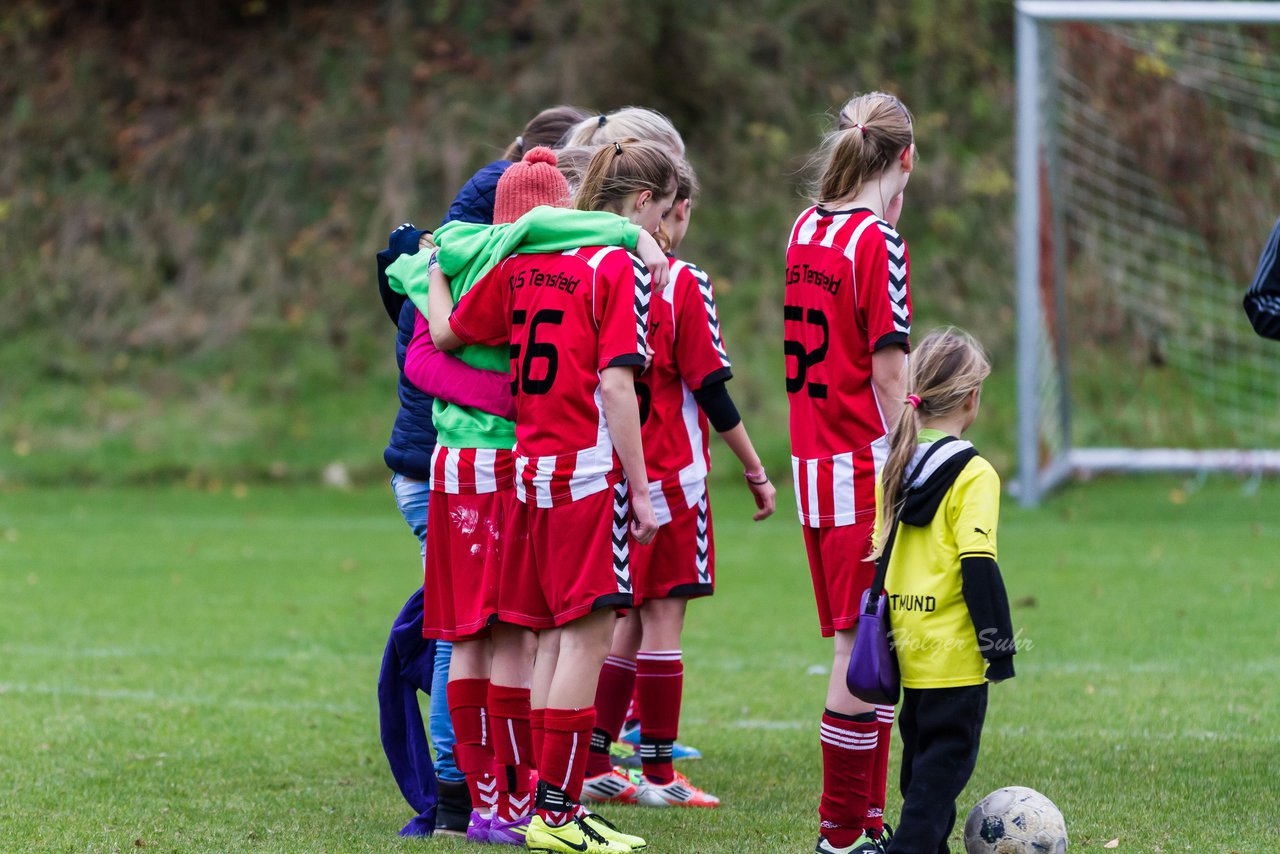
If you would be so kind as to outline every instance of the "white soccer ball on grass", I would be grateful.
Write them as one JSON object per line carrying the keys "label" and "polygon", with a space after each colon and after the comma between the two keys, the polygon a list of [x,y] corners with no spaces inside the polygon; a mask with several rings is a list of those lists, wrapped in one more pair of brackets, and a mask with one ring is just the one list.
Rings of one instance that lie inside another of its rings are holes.
{"label": "white soccer ball on grass", "polygon": [[1043,794],[1027,787],[1006,787],[993,792],[981,800],[971,812],[965,824],[964,833],[967,854],[1063,854],[1068,848],[1068,838],[1063,817],[1057,807]]}

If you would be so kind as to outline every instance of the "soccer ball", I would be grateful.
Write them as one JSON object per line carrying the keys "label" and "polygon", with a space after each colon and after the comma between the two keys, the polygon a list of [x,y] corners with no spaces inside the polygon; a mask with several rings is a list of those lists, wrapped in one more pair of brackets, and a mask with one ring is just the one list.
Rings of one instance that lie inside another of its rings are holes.
{"label": "soccer ball", "polygon": [[967,854],[1063,854],[1068,848],[1068,838],[1062,814],[1048,798],[1033,789],[1022,787],[1006,787],[993,792],[981,800],[970,813],[964,828],[965,843]]}

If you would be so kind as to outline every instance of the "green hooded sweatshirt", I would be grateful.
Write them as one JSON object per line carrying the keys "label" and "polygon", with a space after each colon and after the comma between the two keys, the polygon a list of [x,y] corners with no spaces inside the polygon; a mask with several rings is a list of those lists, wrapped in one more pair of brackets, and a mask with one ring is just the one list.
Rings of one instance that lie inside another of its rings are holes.
{"label": "green hooded sweatshirt", "polygon": [[[442,272],[449,277],[455,303],[483,276],[513,253],[530,254],[560,252],[586,246],[620,246],[634,251],[641,229],[622,217],[606,212],[589,212],[540,205],[512,224],[487,225],[454,221],[441,226],[432,237],[438,248],[435,255]],[[473,408],[449,403],[436,398],[433,407],[433,421],[437,431],[439,444],[446,447],[510,449],[515,445],[514,421]],[[408,296],[424,315],[428,304],[430,252],[399,256],[386,270],[390,289]],[[468,345],[452,352],[465,363],[476,368],[505,372],[509,371],[509,347]]]}

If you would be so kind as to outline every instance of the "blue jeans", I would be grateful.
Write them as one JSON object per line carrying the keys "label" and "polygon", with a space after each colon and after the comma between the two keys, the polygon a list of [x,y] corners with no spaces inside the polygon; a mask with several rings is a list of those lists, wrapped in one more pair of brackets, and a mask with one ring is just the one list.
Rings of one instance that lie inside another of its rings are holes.
{"label": "blue jeans", "polygon": [[[430,698],[428,730],[430,739],[436,752],[435,768],[438,779],[450,782],[462,782],[466,778],[457,768],[452,754],[455,740],[447,699],[447,685],[452,646],[451,642],[437,641]],[[429,483],[409,479],[396,472],[390,480],[398,507],[406,522],[420,542],[420,554],[425,560],[425,546],[430,492]],[[419,563],[419,578],[424,567]]]}

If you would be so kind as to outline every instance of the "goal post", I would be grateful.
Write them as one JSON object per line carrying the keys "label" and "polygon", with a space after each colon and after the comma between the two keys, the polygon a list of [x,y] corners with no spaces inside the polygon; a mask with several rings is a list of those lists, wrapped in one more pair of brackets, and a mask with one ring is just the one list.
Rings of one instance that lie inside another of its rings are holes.
{"label": "goal post", "polygon": [[1052,487],[1077,474],[1104,471],[1280,471],[1280,432],[1280,346],[1256,340],[1240,305],[1252,268],[1280,206],[1280,34],[1280,2],[1072,2],[1068,0],[1016,0],[1016,223],[1017,497],[1032,506]]}

